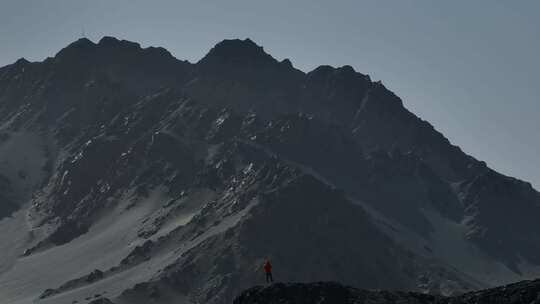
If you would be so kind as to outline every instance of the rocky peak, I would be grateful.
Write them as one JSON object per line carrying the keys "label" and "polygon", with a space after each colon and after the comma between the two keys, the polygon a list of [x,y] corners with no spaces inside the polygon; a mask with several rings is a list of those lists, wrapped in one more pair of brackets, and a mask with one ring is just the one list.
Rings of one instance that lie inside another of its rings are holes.
{"label": "rocky peak", "polygon": [[200,62],[203,64],[212,62],[215,63],[238,63],[260,65],[272,63],[278,63],[272,56],[265,52],[263,48],[248,38],[243,40],[238,39],[224,40],[215,45],[209,52]]}
{"label": "rocky peak", "polygon": [[170,64],[181,62],[172,56],[172,54],[163,48],[159,47],[152,47],[144,48],[138,43],[126,40],[121,40],[114,37],[105,36],[95,43],[86,38],[82,38],[72,43],[58,53],[55,57],[58,61],[62,61],[66,60],[72,62],[76,62],[83,61],[90,62],[94,60],[102,64],[115,63],[115,64],[132,60],[136,60],[140,62],[151,62],[152,65],[158,65],[164,62]]}
{"label": "rocky peak", "polygon": [[353,67],[348,65],[336,68],[328,65],[322,65],[309,72],[307,75],[308,82],[341,81],[348,82],[349,85],[358,85],[365,86],[367,83],[371,83],[371,78],[367,75],[355,71]]}
{"label": "rocky peak", "polygon": [[58,52],[55,57],[58,58],[67,58],[79,56],[87,54],[92,51],[96,49],[96,44],[90,40],[86,38],[81,38],[70,44]]}
{"label": "rocky peak", "polygon": [[27,59],[23,58],[21,58],[17,60],[14,64],[14,65],[19,66],[24,66],[30,64],[30,63]]}
{"label": "rocky peak", "polygon": [[253,81],[258,82],[278,82],[281,80],[287,82],[295,82],[303,77],[304,73],[294,68],[290,60],[286,59],[279,61],[274,58],[269,54],[260,46],[248,38],[243,40],[238,39],[228,40],[224,40],[215,45],[208,53],[205,57],[200,60],[197,64],[203,75],[213,75],[219,77],[223,77]]}
{"label": "rocky peak", "polygon": [[100,40],[97,45],[101,47],[110,48],[124,48],[141,49],[141,47],[139,43],[129,41],[125,40],[120,40],[114,37],[109,36],[105,36],[100,39]]}

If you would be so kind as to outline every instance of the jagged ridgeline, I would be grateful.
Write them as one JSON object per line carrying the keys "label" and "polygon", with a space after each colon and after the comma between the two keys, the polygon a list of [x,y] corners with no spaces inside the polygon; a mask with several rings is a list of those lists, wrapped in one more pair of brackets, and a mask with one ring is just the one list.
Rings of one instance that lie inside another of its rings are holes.
{"label": "jagged ridgeline", "polygon": [[400,99],[383,85],[347,66],[336,68],[324,65],[308,73],[295,69],[289,60],[278,61],[249,39],[221,41],[197,64],[178,60],[162,48],[141,48],[138,44],[105,36],[98,44],[82,38],[42,62],[29,62],[23,59],[0,69],[0,273],[0,294],[3,303],[69,303],[108,298],[117,303],[229,303],[243,290],[264,281],[262,263],[267,256],[274,266],[274,279],[281,281],[336,281],[361,288],[396,289],[448,295],[534,277],[540,273],[540,235],[537,224],[540,213],[540,194],[528,183],[499,174],[450,143],[441,133],[406,109]]}

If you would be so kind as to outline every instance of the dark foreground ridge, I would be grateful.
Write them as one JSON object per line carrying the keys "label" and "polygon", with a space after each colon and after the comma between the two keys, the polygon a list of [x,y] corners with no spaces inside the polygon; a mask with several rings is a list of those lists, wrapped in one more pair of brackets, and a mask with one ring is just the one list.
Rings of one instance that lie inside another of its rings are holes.
{"label": "dark foreground ridge", "polygon": [[469,293],[454,297],[444,297],[411,292],[379,291],[371,291],[354,288],[331,282],[321,282],[305,284],[301,283],[279,283],[267,287],[259,286],[247,290],[234,300],[233,304],[272,304],[276,303],[285,304],[338,304],[353,303],[388,304],[392,303],[413,304],[495,304],[540,303],[540,280],[525,281],[505,286]]}

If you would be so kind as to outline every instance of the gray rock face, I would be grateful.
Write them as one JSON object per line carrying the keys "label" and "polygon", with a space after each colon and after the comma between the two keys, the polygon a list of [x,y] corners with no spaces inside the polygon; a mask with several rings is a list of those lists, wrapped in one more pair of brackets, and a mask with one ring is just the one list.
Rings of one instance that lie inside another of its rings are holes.
{"label": "gray rock face", "polygon": [[0,228],[12,235],[0,239],[0,291],[6,301],[15,303],[30,299],[42,303],[71,303],[104,294],[115,302],[153,301],[158,303],[189,302],[224,303],[262,279],[260,267],[265,256],[272,259],[278,280],[291,281],[333,280],[364,288],[395,289],[451,294],[540,275],[540,235],[536,225],[540,210],[540,194],[525,182],[499,174],[454,146],[428,123],[406,110],[399,98],[381,84],[347,66],[337,68],[322,66],[308,73],[296,70],[288,60],[279,62],[250,40],[227,40],[218,44],[197,64],[178,60],[162,48],[141,48],[138,44],[105,36],[98,44],[82,38],[59,52],[55,57],[32,63],[22,59],[0,70]]}

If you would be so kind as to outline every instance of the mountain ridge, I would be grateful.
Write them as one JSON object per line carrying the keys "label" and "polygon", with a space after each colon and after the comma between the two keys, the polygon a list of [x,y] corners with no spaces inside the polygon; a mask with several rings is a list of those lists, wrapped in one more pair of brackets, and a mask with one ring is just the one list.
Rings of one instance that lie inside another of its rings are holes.
{"label": "mountain ridge", "polygon": [[[288,60],[277,61],[251,40],[224,40],[197,63],[178,60],[163,48],[143,48],[137,43],[106,37],[95,43],[82,38],[39,64],[21,60],[0,70],[0,168],[5,176],[0,195],[17,203],[0,207],[9,215],[0,220],[0,228],[17,232],[12,239],[0,241],[5,258],[0,265],[0,291],[11,303],[41,296],[39,303],[71,303],[75,294],[80,300],[94,292],[109,292],[114,298],[147,297],[156,289],[197,302],[223,303],[258,279],[257,266],[266,254],[283,267],[284,280],[307,281],[330,279],[361,287],[396,288],[436,293],[451,294],[540,275],[540,239],[533,227],[540,212],[540,195],[530,184],[499,174],[449,142],[443,134],[405,108],[401,99],[381,84],[347,66],[337,68],[321,66],[308,73],[295,69]],[[35,269],[39,274],[31,284],[23,269]],[[293,231],[266,227],[283,223]],[[87,281],[91,273],[101,273],[100,279]],[[392,273],[393,280],[384,280],[382,273]]]}

